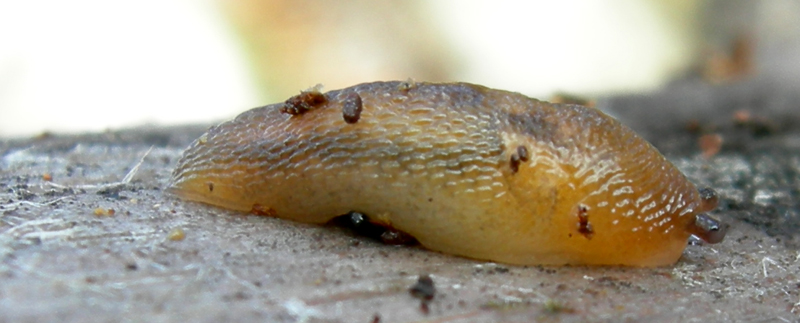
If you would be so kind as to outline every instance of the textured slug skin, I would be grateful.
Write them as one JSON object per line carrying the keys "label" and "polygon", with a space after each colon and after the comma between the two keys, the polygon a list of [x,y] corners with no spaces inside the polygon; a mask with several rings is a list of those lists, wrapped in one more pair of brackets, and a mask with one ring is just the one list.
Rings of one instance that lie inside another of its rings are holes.
{"label": "textured slug skin", "polygon": [[[324,100],[306,112],[293,115],[281,112],[282,103],[250,110],[209,130],[188,148],[172,175],[168,190],[179,197],[235,210],[250,211],[303,222],[323,223],[354,210],[368,215],[373,222],[411,234],[426,248],[467,257],[514,264],[589,264],[655,266],[672,264],[680,257],[690,235],[697,231],[694,217],[715,207],[703,200],[695,187],[658,151],[619,122],[594,109],[573,105],[554,105],[517,94],[464,83],[442,84],[395,82],[375,82],[324,93]],[[361,110],[354,123],[344,122],[342,106],[358,95]],[[520,160],[521,148],[527,156]]]}

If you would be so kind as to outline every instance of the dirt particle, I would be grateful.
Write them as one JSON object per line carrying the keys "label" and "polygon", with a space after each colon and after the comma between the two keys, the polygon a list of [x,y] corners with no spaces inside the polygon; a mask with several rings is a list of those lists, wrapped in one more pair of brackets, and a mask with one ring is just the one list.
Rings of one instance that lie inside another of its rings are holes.
{"label": "dirt particle", "polygon": [[521,145],[517,147],[517,154],[519,158],[522,162],[526,162],[529,160],[529,156],[527,148],[524,146]]}
{"label": "dirt particle", "polygon": [[17,196],[20,200],[27,200],[27,201],[31,200],[36,197],[36,194],[26,189],[27,185],[16,190],[10,189],[8,189],[12,192],[15,192]]}
{"label": "dirt particle", "polygon": [[300,115],[324,104],[327,103],[327,99],[325,95],[320,92],[321,84],[309,89],[301,92],[301,94],[294,96],[285,101],[284,105],[280,108],[280,112],[292,115]]}
{"label": "dirt particle", "polygon": [[548,299],[543,306],[543,311],[548,314],[557,314],[566,313],[568,314],[575,313],[575,310],[573,308],[569,307],[563,303],[552,299]]}
{"label": "dirt particle", "polygon": [[168,239],[172,241],[181,241],[185,239],[185,233],[183,229],[181,228],[176,228],[174,229],[168,233]]}
{"label": "dirt particle", "polygon": [[424,302],[429,302],[434,298],[436,290],[432,279],[428,274],[424,274],[419,276],[418,281],[408,290],[412,296],[421,300]]}
{"label": "dirt particle", "polygon": [[521,161],[520,156],[515,153],[511,155],[510,160],[510,167],[513,172],[516,173],[518,172],[520,163]]}
{"label": "dirt particle", "polygon": [[393,245],[407,245],[416,243],[416,239],[411,235],[407,233],[394,229],[390,228],[383,232],[380,237],[381,241],[386,244]]}
{"label": "dirt particle", "polygon": [[408,79],[407,81],[403,82],[398,85],[398,90],[405,92],[406,92],[416,87],[417,86],[416,81],[415,81],[412,79]]}
{"label": "dirt particle", "polygon": [[237,291],[232,295],[232,299],[237,300],[245,300],[250,298],[250,295],[246,293],[243,291]]}
{"label": "dirt particle", "polygon": [[113,216],[116,212],[114,209],[108,208],[109,209],[98,207],[93,210],[93,213],[94,215],[99,217],[104,216]]}
{"label": "dirt particle", "polygon": [[578,220],[579,218],[578,229],[579,233],[588,239],[592,238],[594,234],[593,227],[589,221],[588,210],[587,206],[581,204],[578,207]]}
{"label": "dirt particle", "polygon": [[342,109],[344,121],[349,124],[353,124],[357,122],[360,118],[363,106],[361,97],[357,93],[353,92],[346,95],[344,100]]}
{"label": "dirt particle", "polygon": [[259,204],[253,204],[250,214],[265,216],[269,216],[273,217],[277,215],[277,211],[269,207],[263,206]]}
{"label": "dirt particle", "polygon": [[476,266],[473,270],[473,275],[486,274],[492,275],[493,274],[505,274],[510,272],[509,268],[493,264],[489,264],[485,265]]}

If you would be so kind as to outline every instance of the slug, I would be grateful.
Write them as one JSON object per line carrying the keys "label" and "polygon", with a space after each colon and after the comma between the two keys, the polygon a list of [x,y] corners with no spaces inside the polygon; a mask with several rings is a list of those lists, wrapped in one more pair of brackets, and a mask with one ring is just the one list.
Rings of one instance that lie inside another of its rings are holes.
{"label": "slug", "polygon": [[284,102],[253,109],[208,130],[187,149],[174,170],[167,191],[181,198],[231,209],[310,223],[325,223],[338,216],[355,212],[369,216],[369,222],[408,234],[428,249],[475,259],[514,264],[663,266],[677,262],[691,234],[709,243],[721,242],[726,228],[705,213],[716,208],[717,196],[711,189],[699,190],[652,146],[627,127],[596,109],[575,105],[548,104],[520,94],[463,83],[374,82],[323,93],[313,88]]}

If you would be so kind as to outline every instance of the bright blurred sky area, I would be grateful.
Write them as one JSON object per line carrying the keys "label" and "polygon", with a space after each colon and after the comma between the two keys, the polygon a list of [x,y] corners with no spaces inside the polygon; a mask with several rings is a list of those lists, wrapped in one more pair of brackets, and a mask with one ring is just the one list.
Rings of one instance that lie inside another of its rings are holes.
{"label": "bright blurred sky area", "polygon": [[[43,0],[25,1],[0,0],[0,137],[30,136],[49,131],[58,133],[96,131],[148,124],[166,125],[220,121],[250,108],[280,101],[286,98],[268,98],[258,89],[243,46],[217,3],[211,0],[152,0],[130,1],[77,0],[69,1]],[[447,0],[428,3],[433,23],[452,46],[451,55],[463,63],[452,78],[545,98],[556,90],[590,94],[654,89],[685,65],[690,56],[685,33],[677,32],[648,2],[631,0],[601,1],[584,0],[527,2],[519,1],[469,1]],[[298,91],[315,84],[297,86]],[[353,84],[376,80],[354,80]],[[410,76],[398,75],[399,80]]]}

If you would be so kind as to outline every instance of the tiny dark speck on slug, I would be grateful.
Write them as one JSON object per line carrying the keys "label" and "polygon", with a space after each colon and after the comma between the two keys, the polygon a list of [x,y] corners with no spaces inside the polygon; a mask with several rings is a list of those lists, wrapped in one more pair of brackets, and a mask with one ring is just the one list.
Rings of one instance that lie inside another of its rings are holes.
{"label": "tiny dark speck on slug", "polygon": [[632,130],[596,109],[567,104],[550,104],[515,93],[464,83],[408,82],[367,83],[323,93],[317,88],[302,92],[284,102],[253,109],[208,130],[186,150],[172,174],[167,191],[181,198],[240,211],[310,223],[326,223],[339,216],[355,212],[391,235],[390,242],[412,237],[427,249],[477,259],[514,264],[665,266],[675,263],[681,256],[691,234],[709,243],[722,242],[727,227],[706,213],[716,208],[718,198],[712,189],[698,190],[682,173]]}
{"label": "tiny dark speck on slug", "polygon": [[521,158],[520,157],[517,153],[513,153],[510,158],[510,167],[513,172],[513,173],[517,173],[519,170],[519,166],[521,162]]}
{"label": "tiny dark speck on slug", "polygon": [[307,90],[302,91],[300,95],[294,96],[285,101],[284,105],[280,108],[280,112],[292,115],[299,115],[311,110],[327,102],[327,98],[319,90],[320,86],[318,86]]}
{"label": "tiny dark speck on slug", "polygon": [[529,159],[527,148],[524,147],[526,146],[518,146],[517,149],[517,154],[519,157],[520,161],[527,162]]}
{"label": "tiny dark speck on slug", "polygon": [[578,230],[582,235],[588,239],[591,239],[594,233],[591,223],[589,221],[588,208],[584,205],[578,205]]}
{"label": "tiny dark speck on slug", "polygon": [[343,118],[347,123],[351,124],[355,123],[359,120],[362,109],[363,109],[361,97],[356,93],[353,92],[346,95],[344,100],[342,109],[343,113]]}

